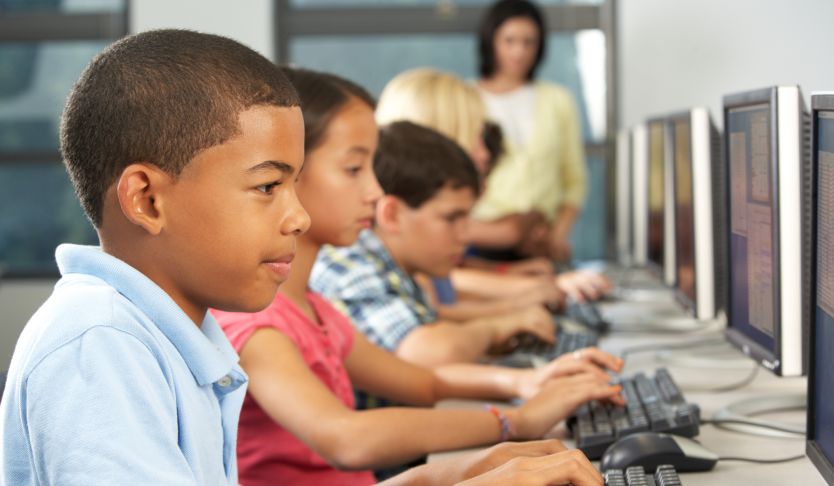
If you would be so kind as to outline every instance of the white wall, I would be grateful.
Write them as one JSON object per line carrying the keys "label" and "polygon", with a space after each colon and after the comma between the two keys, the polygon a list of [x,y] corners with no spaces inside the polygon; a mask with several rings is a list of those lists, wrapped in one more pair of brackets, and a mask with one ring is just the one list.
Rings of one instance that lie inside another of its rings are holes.
{"label": "white wall", "polygon": [[722,95],[778,84],[799,84],[808,102],[810,91],[834,90],[834,63],[830,62],[834,36],[831,20],[834,16],[834,2],[826,0],[619,0],[620,116],[621,126],[629,126],[653,115],[660,115],[698,105],[708,106],[719,126]]}
{"label": "white wall", "polygon": [[129,31],[133,33],[160,28],[183,28],[227,36],[236,40],[257,51],[269,59],[274,60],[273,13],[272,0],[249,0],[238,2],[227,0],[138,0],[130,2]]}

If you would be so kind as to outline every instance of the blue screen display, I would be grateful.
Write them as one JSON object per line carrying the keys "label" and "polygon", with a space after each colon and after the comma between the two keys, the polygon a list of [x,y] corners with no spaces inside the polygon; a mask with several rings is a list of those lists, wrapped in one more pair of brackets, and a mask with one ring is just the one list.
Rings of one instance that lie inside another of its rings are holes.
{"label": "blue screen display", "polygon": [[821,112],[818,121],[818,151],[817,156],[818,172],[817,240],[816,244],[817,266],[817,306],[815,310],[815,349],[814,360],[811,364],[814,368],[814,434],[820,448],[830,463],[834,463],[834,372],[834,292],[834,112]]}
{"label": "blue screen display", "polygon": [[730,268],[729,325],[775,355],[776,337],[779,322],[778,301],[778,247],[775,240],[776,214],[772,149],[771,112],[769,103],[728,109],[727,126],[729,156]]}

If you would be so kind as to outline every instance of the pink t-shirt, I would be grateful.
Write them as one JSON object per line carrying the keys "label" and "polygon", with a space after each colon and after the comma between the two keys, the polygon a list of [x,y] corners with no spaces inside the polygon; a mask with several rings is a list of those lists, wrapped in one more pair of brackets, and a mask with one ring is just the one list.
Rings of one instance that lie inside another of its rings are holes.
{"label": "pink t-shirt", "polygon": [[[211,311],[237,352],[258,328],[275,328],[293,341],[311,370],[347,407],[354,408],[354,397],[351,383],[343,364],[353,345],[353,328],[348,319],[317,293],[308,292],[306,296],[320,323],[310,320],[295,304],[279,293],[271,305],[261,312],[252,314]],[[334,468],[299,439],[270,418],[247,392],[241,411],[237,447],[239,482],[244,486],[321,484],[326,485],[367,485],[375,482],[371,471],[340,471]]]}

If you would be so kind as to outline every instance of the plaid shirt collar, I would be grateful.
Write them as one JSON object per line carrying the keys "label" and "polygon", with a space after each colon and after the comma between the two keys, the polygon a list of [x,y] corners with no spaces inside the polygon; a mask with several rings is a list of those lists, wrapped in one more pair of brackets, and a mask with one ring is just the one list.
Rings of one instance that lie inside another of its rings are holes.
{"label": "plaid shirt collar", "polygon": [[370,257],[377,268],[378,274],[385,276],[387,286],[398,296],[411,304],[415,313],[419,316],[421,322],[434,322],[437,318],[436,311],[429,305],[422,290],[413,279],[393,258],[381,240],[371,229],[361,231],[356,245],[360,248]]}

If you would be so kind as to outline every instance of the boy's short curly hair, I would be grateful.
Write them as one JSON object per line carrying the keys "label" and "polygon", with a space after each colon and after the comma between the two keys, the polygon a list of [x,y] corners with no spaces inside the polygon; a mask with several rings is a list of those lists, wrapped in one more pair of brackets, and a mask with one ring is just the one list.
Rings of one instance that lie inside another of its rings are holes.
{"label": "boy's short curly hair", "polygon": [[102,220],[104,194],[128,164],[136,162],[150,163],[175,176],[202,150],[221,144],[239,133],[238,114],[256,105],[299,106],[298,97],[292,85],[274,64],[248,47],[226,37],[183,30],[167,29],[144,32],[127,37],[111,45],[93,59],[72,89],[62,116],[60,134],[63,159],[83,208],[94,226],[100,227]]}
{"label": "boy's short curly hair", "polygon": [[404,201],[410,208],[418,208],[435,196],[438,191],[447,186],[457,189],[467,187],[471,189],[474,196],[478,196],[480,188],[479,177],[476,167],[469,156],[457,143],[435,130],[407,121],[398,121],[381,128],[379,145],[374,159],[374,171],[385,194],[395,196]]}

